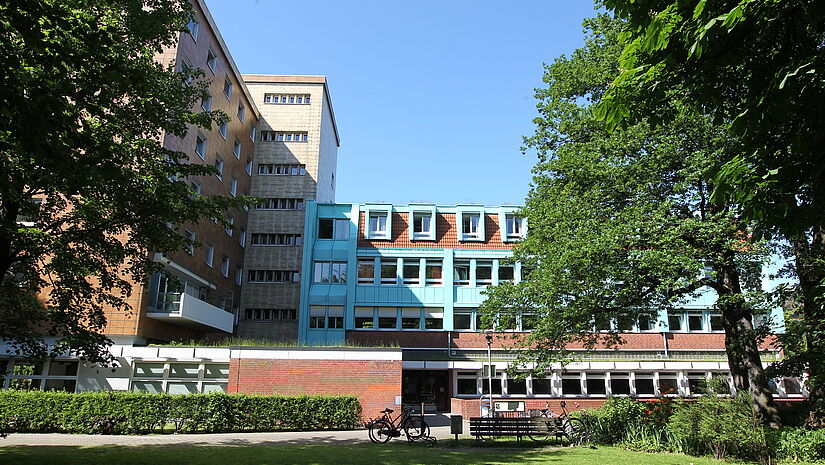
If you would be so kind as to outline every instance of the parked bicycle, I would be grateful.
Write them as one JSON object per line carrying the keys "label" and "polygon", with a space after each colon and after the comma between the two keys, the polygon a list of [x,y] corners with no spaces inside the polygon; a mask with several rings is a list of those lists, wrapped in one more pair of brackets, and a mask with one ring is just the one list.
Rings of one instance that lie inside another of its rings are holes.
{"label": "parked bicycle", "polygon": [[395,411],[392,409],[386,409],[381,412],[383,415],[371,421],[368,425],[369,437],[372,442],[378,444],[386,443],[392,438],[401,436],[402,432],[406,435],[408,441],[413,442],[427,440],[429,437],[429,427],[422,416],[412,415],[410,407],[405,407],[400,414],[393,419],[391,414]]}
{"label": "parked bicycle", "polygon": [[566,401],[560,403],[562,413],[558,415],[554,414],[550,406],[549,401],[544,409],[530,411],[530,417],[551,419],[553,421],[545,421],[538,425],[535,433],[528,435],[529,439],[539,442],[546,442],[553,437],[561,438],[565,437],[570,445],[582,446],[591,444],[591,437],[588,429],[581,419],[571,416],[566,408]]}

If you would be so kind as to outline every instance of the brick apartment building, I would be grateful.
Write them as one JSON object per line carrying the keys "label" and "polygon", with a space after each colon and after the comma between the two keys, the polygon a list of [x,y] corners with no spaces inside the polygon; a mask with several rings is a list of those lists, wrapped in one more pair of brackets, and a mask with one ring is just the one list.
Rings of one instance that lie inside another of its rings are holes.
{"label": "brick apartment building", "polygon": [[[715,296],[709,292],[677,312],[661,313],[656,321],[610,322],[628,341],[620,350],[600,350],[582,355],[582,360],[540,378],[510,379],[505,371],[514,357],[502,348],[509,339],[532,328],[531,315],[522,315],[505,327],[496,328],[490,349],[496,373],[491,386],[482,375],[488,354],[487,335],[481,329],[477,310],[486,288],[522,278],[521,264],[509,262],[513,245],[526,235],[529,225],[515,215],[515,206],[334,203],[339,137],[327,81],[321,76],[241,75],[202,0],[195,0],[196,19],[176,44],[158,57],[159,62],[204,69],[211,97],[201,103],[204,109],[221,109],[232,118],[224,127],[192,131],[184,138],[165,137],[166,147],[188,153],[190,160],[218,167],[219,175],[190,179],[193,192],[201,194],[251,195],[265,199],[253,209],[228,211],[227,218],[235,227],[229,230],[210,220],[181,226],[181,232],[205,246],[158,258],[184,284],[178,287],[158,274],[146,285],[134,282],[133,316],[109,312],[107,333],[116,343],[110,350],[119,364],[115,368],[90,365],[70,355],[42,363],[0,358],[0,387],[69,390],[122,390],[175,393],[221,392],[300,394],[350,394],[360,397],[365,418],[390,405],[426,403],[430,408],[472,416],[479,412],[481,397],[491,393],[496,400],[519,400],[531,408],[570,398],[585,406],[599,404],[612,395],[651,398],[672,387],[682,396],[695,395],[699,380],[728,372],[720,317],[711,311]],[[152,344],[231,334],[264,340],[298,342],[294,347],[165,347]],[[798,379],[775,380],[776,397],[793,399],[807,395]],[[766,345],[763,359],[768,362],[781,355]],[[782,321],[781,309],[774,309],[774,321]]]}

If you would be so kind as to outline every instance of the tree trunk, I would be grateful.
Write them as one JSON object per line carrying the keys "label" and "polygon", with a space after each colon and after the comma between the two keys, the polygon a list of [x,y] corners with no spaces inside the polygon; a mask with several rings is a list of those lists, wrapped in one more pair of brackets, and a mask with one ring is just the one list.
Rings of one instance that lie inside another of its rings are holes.
{"label": "tree trunk", "polygon": [[782,425],[782,420],[767,383],[752,322],[752,313],[746,304],[742,293],[739,273],[733,265],[725,264],[718,267],[719,293],[718,305],[721,310],[725,332],[725,346],[731,372],[736,390],[748,390],[752,396],[754,413],[766,424],[776,429]]}
{"label": "tree trunk", "polygon": [[825,294],[822,283],[825,278],[825,270],[821,264],[825,258],[825,231],[820,225],[813,229],[810,240],[804,235],[791,240],[794,250],[795,266],[801,292],[801,334],[796,334],[796,355],[807,368],[809,377],[807,385],[809,392],[813,416],[809,419],[813,423],[825,422],[825,340],[822,336],[825,332],[825,310],[823,310],[823,294]]}

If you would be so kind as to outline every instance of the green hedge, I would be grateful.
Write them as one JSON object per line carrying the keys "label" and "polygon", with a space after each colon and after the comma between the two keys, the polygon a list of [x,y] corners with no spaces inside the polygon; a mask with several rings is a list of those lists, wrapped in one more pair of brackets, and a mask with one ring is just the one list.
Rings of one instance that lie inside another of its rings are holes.
{"label": "green hedge", "polygon": [[174,395],[121,392],[88,392],[78,393],[30,391],[0,391],[0,432],[51,432],[97,434],[138,434],[161,433],[266,431],[289,430],[352,429],[360,425],[360,405],[356,397],[344,396],[279,396],[208,394]]}

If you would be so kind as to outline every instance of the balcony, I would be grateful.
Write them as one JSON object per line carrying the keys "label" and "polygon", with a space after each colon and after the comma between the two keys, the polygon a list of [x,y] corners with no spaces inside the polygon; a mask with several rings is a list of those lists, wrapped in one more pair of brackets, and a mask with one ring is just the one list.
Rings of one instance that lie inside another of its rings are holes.
{"label": "balcony", "polygon": [[233,329],[234,318],[232,314],[201,300],[194,296],[187,293],[168,292],[155,294],[147,309],[147,317],[157,319],[169,323],[201,331],[212,332],[216,330],[231,333]]}

